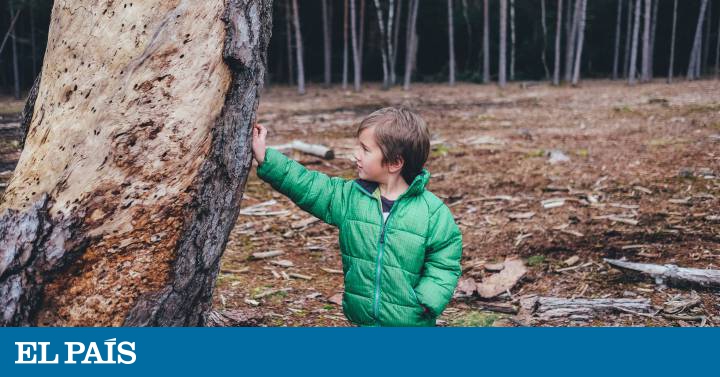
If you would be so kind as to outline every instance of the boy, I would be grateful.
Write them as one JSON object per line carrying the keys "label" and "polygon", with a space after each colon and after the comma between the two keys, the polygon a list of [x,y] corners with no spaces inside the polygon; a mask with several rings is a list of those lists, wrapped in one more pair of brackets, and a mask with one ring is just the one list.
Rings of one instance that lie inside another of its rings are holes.
{"label": "boy", "polygon": [[430,150],[429,134],[424,120],[418,115],[404,108],[384,108],[373,113],[362,121],[357,131],[358,144],[354,153],[359,178],[354,180],[331,178],[319,172],[309,170],[275,150],[265,147],[267,130],[258,124],[253,128],[253,153],[258,164],[257,175],[303,209],[327,223],[338,227],[345,287],[342,305],[344,314],[351,323],[362,326],[434,326],[436,318],[449,303],[461,272],[462,241],[460,232],[448,207],[425,188],[430,176],[424,166]]}

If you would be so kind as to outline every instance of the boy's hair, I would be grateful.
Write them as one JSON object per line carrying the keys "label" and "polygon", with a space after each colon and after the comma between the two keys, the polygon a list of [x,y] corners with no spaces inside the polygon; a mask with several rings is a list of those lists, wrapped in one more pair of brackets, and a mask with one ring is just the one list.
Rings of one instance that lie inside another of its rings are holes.
{"label": "boy's hair", "polygon": [[404,162],[401,175],[408,184],[412,183],[415,178],[422,170],[430,152],[430,138],[426,123],[422,117],[406,108],[385,107],[374,112],[361,121],[357,131],[357,137],[364,129],[375,127],[375,138],[383,154],[383,164],[398,161],[401,157]]}

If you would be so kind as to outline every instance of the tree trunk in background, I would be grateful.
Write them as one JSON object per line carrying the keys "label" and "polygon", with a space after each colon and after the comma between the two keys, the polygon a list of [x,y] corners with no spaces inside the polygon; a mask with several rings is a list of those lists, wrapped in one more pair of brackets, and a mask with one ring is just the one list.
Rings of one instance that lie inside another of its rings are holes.
{"label": "tree trunk in background", "polygon": [[[718,27],[716,37],[716,41],[715,62],[715,73],[716,79],[720,77],[720,16],[718,18]],[[717,13],[720,15],[720,11]]]}
{"label": "tree trunk in background", "polygon": [[657,26],[657,20],[659,5],[660,0],[653,0],[653,11],[651,21],[650,51],[649,74],[651,80],[654,76],[654,59],[655,55],[654,53],[655,49],[655,45]]}
{"label": "tree trunk in background", "polygon": [[500,87],[506,87],[506,74],[507,34],[507,0],[500,0],[499,31],[499,61],[498,65],[499,75],[498,81]]}
{"label": "tree trunk in background", "polygon": [[618,0],[618,3],[616,17],[616,28],[615,35],[613,65],[612,80],[618,80],[619,62],[620,41],[622,14],[622,0]]}
{"label": "tree trunk in background", "polygon": [[700,57],[702,42],[702,29],[706,7],[707,7],[708,0],[702,0],[695,32],[694,40],[690,56],[687,75],[687,79],[691,80],[699,78],[700,74],[699,67]]}
{"label": "tree trunk in background", "polygon": [[709,48],[711,43],[711,39],[712,9],[712,2],[710,1],[707,6],[707,16],[705,17],[706,21],[706,31],[704,40],[703,57],[701,61],[701,65],[700,74],[705,73],[709,70],[707,69],[709,62]]}
{"label": "tree trunk in background", "polygon": [[566,47],[565,54],[565,72],[564,79],[567,83],[571,80],[572,74],[572,67],[574,52],[576,29],[576,25],[575,9],[579,0],[568,0],[568,4],[566,18],[566,39],[565,43]]}
{"label": "tree trunk in background", "polygon": [[671,45],[670,50],[669,63],[667,83],[672,83],[674,72],[675,43],[676,39],[677,12],[677,4],[678,0],[674,0],[673,7],[673,17],[671,39]]}
{"label": "tree trunk in background", "polygon": [[362,69],[364,61],[364,52],[365,30],[366,19],[365,14],[366,8],[366,4],[365,0],[360,0],[359,25],[359,35],[358,39],[359,43],[358,51],[359,61],[360,82],[362,82]]}
{"label": "tree trunk in background", "polygon": [[348,5],[348,0],[344,0],[343,19],[343,57],[342,80],[342,86],[343,90],[347,89],[348,81],[348,12],[349,14]]}
{"label": "tree trunk in background", "polygon": [[577,43],[573,77],[572,80],[572,85],[577,85],[579,81],[581,64],[582,53],[584,44],[584,39],[586,20],[586,16],[587,0],[577,0],[582,3],[581,6],[582,7],[581,12],[579,16],[579,21]]}
{"label": "tree trunk in background", "polygon": [[389,0],[388,17],[387,22],[386,35],[387,57],[387,62],[388,78],[387,87],[389,87],[393,84],[395,80],[393,68],[391,66],[391,60],[394,53],[393,38],[393,25],[395,13],[395,0]]}
{"label": "tree trunk in background", "polygon": [[641,82],[646,82],[650,80],[649,74],[650,58],[650,38],[652,7],[652,0],[644,0],[644,4],[645,6],[644,11],[643,34],[642,62],[641,65]]}
{"label": "tree trunk in background", "polygon": [[391,70],[392,85],[395,85],[397,82],[397,58],[399,47],[399,35],[401,19],[402,6],[403,0],[397,0],[395,15],[394,27],[393,36],[393,45],[394,47],[390,62]]}
{"label": "tree trunk in background", "polygon": [[489,15],[489,0],[483,0],[483,18],[484,16],[483,25],[483,83],[490,83],[490,53],[489,44],[490,38]]}
{"label": "tree trunk in background", "polygon": [[293,8],[293,21],[296,44],[297,75],[298,89],[298,93],[302,95],[305,94],[305,82],[304,61],[303,44],[301,31],[300,24],[299,13],[299,9],[297,0],[292,0]]}
{"label": "tree trunk in background", "polygon": [[32,70],[33,78],[37,77],[37,53],[36,32],[34,14],[32,5],[30,7],[30,20],[31,42],[31,50],[32,66]]}
{"label": "tree trunk in background", "polygon": [[546,10],[546,5],[545,0],[541,0],[541,26],[543,34],[543,40],[541,57],[541,61],[543,65],[546,80],[550,80],[550,75],[546,57],[547,43],[547,35]]}
{"label": "tree trunk in background", "polygon": [[627,0],[626,32],[624,52],[623,77],[627,79],[630,62],[630,49],[632,42],[632,37],[633,3],[634,0]]}
{"label": "tree trunk in background", "polygon": [[560,81],[560,68],[561,46],[562,24],[563,0],[557,0],[557,13],[556,28],[555,43],[554,62],[553,85],[559,85]]}
{"label": "tree trunk in background", "polygon": [[636,75],[637,63],[638,41],[639,37],[639,30],[641,7],[641,2],[644,0],[635,0],[634,20],[631,53],[629,69],[628,78],[628,83],[631,85],[635,85],[637,79]]}
{"label": "tree trunk in background", "polygon": [[[224,248],[238,215],[241,198],[251,165],[251,133],[265,71],[267,48],[272,28],[272,1],[213,0],[173,4],[157,1],[135,2],[132,11],[119,1],[79,11],[61,1],[54,3],[43,72],[25,147],[4,195],[0,217],[0,326],[198,326],[205,322]],[[121,31],[86,37],[100,22],[106,29]],[[132,29],[126,26],[139,23],[148,27]],[[67,73],[57,73],[57,67],[67,67]]]}
{"label": "tree trunk in background", "polygon": [[468,13],[469,7],[467,0],[462,0],[463,18],[465,22],[467,33],[467,40],[466,49],[467,53],[466,55],[465,70],[469,70],[471,65],[471,58],[472,54],[469,53],[474,45],[472,33],[472,27]]}
{"label": "tree trunk in background", "polygon": [[416,25],[419,3],[420,0],[410,0],[410,3],[408,7],[408,21],[406,32],[406,48],[405,65],[403,89],[409,91],[414,66],[417,47],[417,40]]}
{"label": "tree trunk in background", "polygon": [[454,30],[453,11],[453,7],[452,0],[447,0],[448,20],[448,39],[449,61],[449,85],[455,85],[455,61],[454,38]]}
{"label": "tree trunk in background", "polygon": [[357,0],[350,0],[351,40],[353,53],[354,81],[354,91],[358,92],[361,88],[361,63],[359,53],[357,34],[355,2]]}
{"label": "tree trunk in background", "polygon": [[288,70],[289,84],[293,86],[295,82],[294,67],[294,58],[292,44],[292,28],[291,24],[292,12],[292,7],[291,0],[286,0],[286,18],[285,16],[286,24],[287,52],[288,58]]}
{"label": "tree trunk in background", "polygon": [[[12,53],[13,80],[14,84],[13,91],[14,98],[17,100],[21,99],[20,80],[18,58],[17,46],[16,29],[14,24],[10,30],[10,38]],[[10,18],[11,22],[20,11],[14,12],[13,8],[12,3],[9,4],[10,14]]]}
{"label": "tree trunk in background", "polygon": [[326,87],[329,87],[331,83],[331,73],[332,69],[331,60],[331,33],[329,23],[328,7],[327,0],[322,0],[321,4],[322,8],[323,38],[324,66],[324,83]]}
{"label": "tree trunk in background", "polygon": [[511,39],[510,74],[510,80],[513,81],[515,80],[515,44],[516,46],[515,39],[515,9],[514,0],[510,0],[510,21]]}
{"label": "tree trunk in background", "polygon": [[388,37],[385,29],[384,20],[384,15],[379,0],[374,0],[380,35],[380,44],[382,61],[383,79],[383,89],[388,89],[389,87],[388,53],[386,41]]}

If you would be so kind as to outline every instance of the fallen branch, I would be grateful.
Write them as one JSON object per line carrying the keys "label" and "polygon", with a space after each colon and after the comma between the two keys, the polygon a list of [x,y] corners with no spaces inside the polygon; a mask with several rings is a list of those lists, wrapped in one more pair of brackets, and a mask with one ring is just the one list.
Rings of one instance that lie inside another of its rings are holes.
{"label": "fallen branch", "polygon": [[280,150],[294,149],[304,153],[320,157],[327,160],[331,160],[334,159],[335,155],[334,151],[328,147],[323,145],[317,144],[309,144],[299,140],[294,140],[291,142],[286,144],[271,146],[272,148]]}
{"label": "fallen branch", "polygon": [[720,288],[720,270],[689,268],[680,267],[670,264],[662,265],[642,263],[638,263],[609,259],[604,259],[607,263],[622,270],[627,270],[637,272],[648,275],[655,279],[655,282],[660,285],[664,285],[666,281],[681,285],[699,285],[705,287],[709,287]]}
{"label": "fallen branch", "polygon": [[601,313],[618,312],[627,312],[638,315],[644,315],[651,316],[652,310],[651,301],[645,298],[635,299],[621,298],[579,299],[572,299],[553,297],[538,297],[536,302],[532,314],[540,319],[551,320],[553,319],[564,318],[587,320]]}

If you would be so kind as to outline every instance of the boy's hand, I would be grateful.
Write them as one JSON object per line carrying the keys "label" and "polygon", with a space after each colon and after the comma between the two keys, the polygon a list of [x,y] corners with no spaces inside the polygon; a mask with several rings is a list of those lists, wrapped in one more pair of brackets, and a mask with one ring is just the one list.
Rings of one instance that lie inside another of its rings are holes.
{"label": "boy's hand", "polygon": [[253,138],[252,143],[253,155],[259,166],[264,162],[265,153],[266,149],[266,141],[267,129],[263,126],[259,124],[255,124],[253,128]]}

